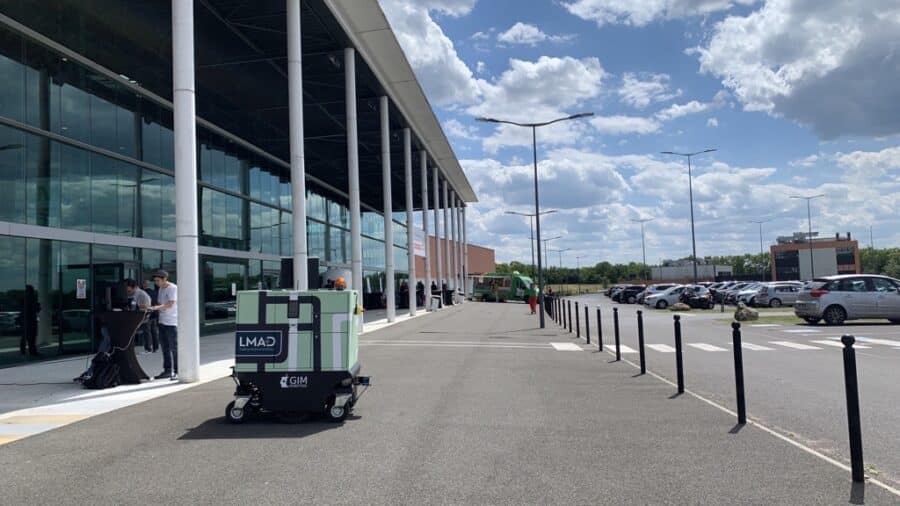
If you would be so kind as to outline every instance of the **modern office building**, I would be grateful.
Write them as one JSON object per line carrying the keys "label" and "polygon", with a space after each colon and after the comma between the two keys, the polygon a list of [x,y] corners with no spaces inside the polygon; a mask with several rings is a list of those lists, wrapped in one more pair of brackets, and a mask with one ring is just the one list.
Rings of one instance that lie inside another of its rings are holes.
{"label": "modern office building", "polygon": [[840,274],[856,274],[861,273],[858,241],[852,239],[849,232],[843,237],[837,232],[834,237],[819,238],[817,232],[813,232],[812,237],[807,232],[798,232],[788,236],[777,237],[775,245],[770,246],[770,253],[773,260],[771,270],[773,280],[808,280],[816,277]]}
{"label": "modern office building", "polygon": [[306,255],[318,257],[321,272],[331,267],[352,270],[351,287],[366,290],[383,285],[387,294],[410,273],[412,211],[424,211],[426,232],[452,237],[441,254],[440,276],[454,284],[465,277],[465,205],[477,199],[376,0],[91,0],[0,0],[0,365],[28,360],[19,350],[33,334],[42,356],[90,352],[95,348],[99,332],[96,314],[117,305],[123,278],[148,280],[156,269],[167,269],[179,286],[179,337],[191,347],[199,335],[225,330],[233,322],[234,290],[279,287],[282,258],[293,258],[298,288],[305,286]]}

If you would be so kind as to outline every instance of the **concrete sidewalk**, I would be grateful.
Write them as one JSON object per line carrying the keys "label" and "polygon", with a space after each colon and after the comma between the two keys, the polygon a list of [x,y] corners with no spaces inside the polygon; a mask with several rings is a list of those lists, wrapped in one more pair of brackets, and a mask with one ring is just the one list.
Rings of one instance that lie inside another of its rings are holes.
{"label": "concrete sidewalk", "polygon": [[[61,427],[70,423],[183,390],[197,385],[162,380],[148,381],[138,385],[126,385],[104,390],[87,390],[71,380],[82,373],[89,365],[93,355],[82,355],[0,369],[0,445],[32,435]],[[200,340],[200,384],[230,375],[234,360],[234,333],[203,336]],[[394,322],[388,322],[384,309],[364,312],[365,321],[364,334],[411,319],[408,310],[398,311]],[[137,360],[145,372],[151,377],[162,371],[162,353],[141,354],[136,346]],[[416,317],[427,314],[424,309],[418,309]]]}
{"label": "concrete sidewalk", "polygon": [[240,504],[264,502],[270,504],[833,504],[847,503],[898,504],[900,497],[872,484],[853,486],[847,472],[752,425],[737,428],[733,417],[691,396],[672,397],[673,387],[651,376],[636,376],[636,370],[552,327],[541,330],[522,304],[469,304],[367,334],[362,340],[360,355],[365,373],[371,374],[376,385],[363,395],[353,417],[340,426],[314,419],[300,424],[284,424],[265,418],[237,426],[225,424],[222,414],[234,388],[228,379],[218,380],[0,447],[0,486],[10,504],[153,503]]}

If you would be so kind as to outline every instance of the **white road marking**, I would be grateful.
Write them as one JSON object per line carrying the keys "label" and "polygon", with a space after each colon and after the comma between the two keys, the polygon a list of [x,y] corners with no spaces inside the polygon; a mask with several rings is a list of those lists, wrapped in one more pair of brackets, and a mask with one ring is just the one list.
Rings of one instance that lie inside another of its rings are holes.
{"label": "white road marking", "polygon": [[[822,345],[839,348],[845,348],[842,342],[831,340],[812,340],[810,342]],[[872,348],[870,346],[855,344],[853,348],[866,349]]]}
{"label": "white road marking", "polygon": [[583,351],[582,348],[575,343],[566,343],[568,342],[560,343],[553,342],[549,344],[551,344],[553,348],[557,351]]}
{"label": "white road marking", "polygon": [[689,346],[705,351],[711,352],[728,351],[724,348],[723,348],[705,343],[685,343]]}
{"label": "white road marking", "polygon": [[[628,346],[621,344],[620,345],[620,352],[624,354],[629,353],[637,353],[637,350],[634,349]],[[610,347],[614,350],[615,350],[615,344],[613,343],[614,344]]]}
{"label": "white road marking", "polygon": [[772,341],[769,343],[789,348],[801,350],[821,350],[822,348],[817,347],[794,342],[790,341]]}
{"label": "white road marking", "polygon": [[812,329],[785,329],[781,332],[790,333],[802,334],[809,333],[818,333],[822,332],[820,330]]}
{"label": "white road marking", "polygon": [[771,327],[779,327],[782,325],[778,324],[752,324],[749,326],[754,327],[760,328]]}
{"label": "white road marking", "polygon": [[666,353],[671,353],[676,351],[675,348],[665,344],[647,344],[646,346],[656,351]]}
{"label": "white road marking", "polygon": [[413,347],[417,346],[424,347],[440,347],[463,348],[482,348],[505,349],[552,349],[551,346],[545,345],[503,345],[486,343],[484,344],[464,344],[456,343],[424,342],[415,343],[405,342],[375,342],[369,341],[367,342],[360,342],[360,346],[408,346]]}
{"label": "white road marking", "polygon": [[755,351],[774,351],[774,348],[764,346],[746,342],[742,342],[742,348],[745,349]]}
{"label": "white road marking", "polygon": [[900,341],[896,341],[884,339],[871,338],[867,337],[855,337],[856,341],[859,341],[872,344],[879,344],[896,347],[900,347]]}

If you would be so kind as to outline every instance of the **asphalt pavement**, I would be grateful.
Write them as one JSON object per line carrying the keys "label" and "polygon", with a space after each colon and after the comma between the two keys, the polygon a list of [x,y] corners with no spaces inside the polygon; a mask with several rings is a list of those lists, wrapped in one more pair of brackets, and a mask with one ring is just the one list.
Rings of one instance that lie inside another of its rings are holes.
{"label": "asphalt pavement", "polygon": [[900,498],[875,485],[853,485],[846,471],[753,425],[736,426],[734,417],[692,395],[674,396],[672,386],[651,375],[638,376],[634,367],[573,338],[548,319],[548,329],[537,329],[537,319],[521,304],[470,303],[365,335],[361,340],[360,360],[375,384],[361,398],[352,417],[340,425],[314,419],[292,424],[264,418],[235,426],[224,422],[224,409],[233,392],[233,382],[226,378],[102,415],[0,447],[0,483],[4,504],[299,504],[843,504],[898,504]]}
{"label": "asphalt pavement", "polygon": [[[762,312],[763,321],[745,322],[741,326],[747,410],[750,417],[791,438],[849,465],[848,427],[840,335],[850,334],[860,337],[856,349],[865,463],[869,474],[900,489],[900,366],[900,325],[878,322],[849,324],[838,327],[765,323],[765,316],[773,314]],[[717,306],[714,311],[680,313],[684,348],[684,373],[686,387],[733,410],[736,403],[731,321],[734,309],[727,307],[723,315]],[[592,332],[596,333],[596,306],[600,306],[606,342],[612,343],[612,307],[619,308],[621,343],[637,350],[637,309],[643,310],[647,368],[666,378],[675,381],[673,312],[613,302],[600,294],[571,299],[590,306]],[[626,354],[625,358],[637,360],[637,354]]]}

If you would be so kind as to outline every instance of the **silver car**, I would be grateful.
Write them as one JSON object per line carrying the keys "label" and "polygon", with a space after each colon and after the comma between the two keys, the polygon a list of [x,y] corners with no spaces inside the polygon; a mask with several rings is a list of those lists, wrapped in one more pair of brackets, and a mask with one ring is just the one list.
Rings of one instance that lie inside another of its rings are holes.
{"label": "silver car", "polygon": [[866,318],[887,319],[894,323],[900,323],[900,280],[880,275],[854,275],[830,276],[816,279],[801,291],[794,306],[794,313],[811,324],[817,323],[823,319],[828,325],[840,325],[846,320]]}
{"label": "silver car", "polygon": [[803,284],[800,282],[776,282],[765,284],[755,296],[755,306],[780,307],[786,305],[792,305],[796,302]]}

